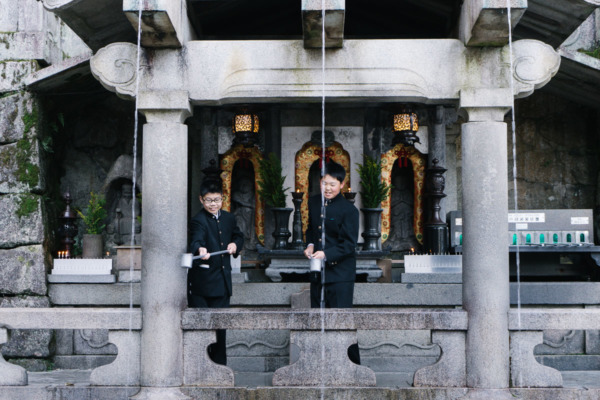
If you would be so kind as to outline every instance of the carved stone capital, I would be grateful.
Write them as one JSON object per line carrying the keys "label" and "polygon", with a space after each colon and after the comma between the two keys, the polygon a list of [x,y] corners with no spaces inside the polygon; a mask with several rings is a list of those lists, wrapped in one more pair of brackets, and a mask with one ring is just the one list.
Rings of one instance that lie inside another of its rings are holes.
{"label": "carved stone capital", "polygon": [[[536,40],[525,39],[514,42],[512,46],[513,62],[513,68],[512,75],[514,79],[514,97],[521,98],[530,95],[533,91],[542,87],[557,73],[560,66],[561,58],[559,54],[549,45]],[[507,45],[504,49],[509,51]]]}
{"label": "carved stone capital", "polygon": [[469,88],[460,90],[460,101],[459,103],[460,111],[467,114],[469,122],[482,121],[502,121],[506,112],[509,110],[513,102],[513,99],[509,89],[505,88]]}
{"label": "carved stone capital", "polygon": [[[135,95],[137,73],[136,69],[137,61],[137,46],[129,43],[113,43],[101,49],[91,58],[90,63],[91,71],[94,77],[107,89],[115,93],[120,97],[130,100],[134,99]],[[140,51],[144,52],[143,47]],[[144,59],[143,53],[141,58]]]}
{"label": "carved stone capital", "polygon": [[144,114],[148,123],[157,122],[168,122],[183,123],[188,117],[192,115],[192,108],[189,101],[189,96],[187,91],[174,90],[170,91],[152,90],[150,91],[139,91],[138,106],[138,110]]}

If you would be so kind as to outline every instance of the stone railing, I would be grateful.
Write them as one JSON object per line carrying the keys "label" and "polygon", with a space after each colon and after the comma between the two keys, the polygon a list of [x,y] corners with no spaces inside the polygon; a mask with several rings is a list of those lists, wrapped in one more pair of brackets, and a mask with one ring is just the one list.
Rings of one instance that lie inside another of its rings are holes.
{"label": "stone railing", "polygon": [[[356,341],[356,330],[431,330],[431,341],[441,347],[441,357],[435,364],[418,369],[414,376],[413,386],[466,387],[465,356],[465,337],[468,326],[468,314],[460,309],[326,309],[291,310],[287,309],[237,309],[186,309],[181,315],[184,343],[184,386],[205,386],[234,387],[234,373],[230,368],[213,363],[208,357],[206,349],[216,338],[215,329],[252,330],[289,330],[292,347],[297,346],[297,360],[275,371],[273,378],[273,386],[375,386],[375,374],[371,369],[351,363],[347,355],[347,348]],[[92,386],[137,386],[140,381],[140,337],[142,314],[139,309],[83,308],[0,308],[0,344],[8,342],[8,332],[13,329],[109,329],[109,341],[119,347],[118,355],[114,362],[93,370],[90,379]],[[600,330],[600,309],[536,309],[509,310],[511,377],[511,387],[562,387],[562,377],[560,371],[541,365],[534,359],[533,348],[543,342],[543,331],[565,329]],[[12,386],[27,385],[27,372],[21,367],[6,362],[0,355],[0,386]]]}
{"label": "stone railing", "polygon": [[543,342],[543,330],[600,330],[600,309],[537,309],[526,308],[521,310],[511,309],[509,313],[510,347],[511,371],[511,383],[513,387],[563,387],[562,374],[556,369],[539,364],[534,357],[534,347]]}
{"label": "stone railing", "polygon": [[275,371],[273,377],[273,386],[375,386],[375,373],[369,368],[352,363],[347,356],[348,347],[357,342],[356,330],[432,330],[432,342],[442,347],[441,357],[436,364],[419,369],[414,376],[414,386],[431,386],[462,387],[466,386],[465,365],[465,335],[467,327],[467,313],[462,310],[404,309],[327,309],[322,311],[318,309],[299,310],[281,309],[231,309],[209,310],[189,309],[182,312],[182,327],[184,331],[184,385],[234,387],[234,373],[230,368],[213,363],[207,356],[206,347],[215,341],[215,329],[256,330],[290,330],[291,347],[298,346],[298,359],[290,364]]}
{"label": "stone railing", "polygon": [[[109,341],[118,347],[118,355],[112,363],[94,369],[91,374],[90,381],[92,385],[105,386],[114,386],[139,385],[140,379],[140,333],[142,325],[142,314],[140,309],[106,308],[0,308],[0,344],[6,343],[9,339],[8,334],[11,329],[109,329]],[[19,366],[6,362],[0,353],[0,386],[18,386],[27,385],[28,381],[26,370]]]}

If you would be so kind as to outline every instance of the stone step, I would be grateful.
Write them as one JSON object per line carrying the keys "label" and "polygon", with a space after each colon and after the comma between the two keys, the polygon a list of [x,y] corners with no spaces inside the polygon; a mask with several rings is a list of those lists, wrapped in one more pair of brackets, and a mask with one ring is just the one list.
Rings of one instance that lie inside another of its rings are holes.
{"label": "stone step", "polygon": [[600,370],[600,355],[546,355],[542,356],[536,356],[536,360],[541,364],[561,371],[596,371]]}

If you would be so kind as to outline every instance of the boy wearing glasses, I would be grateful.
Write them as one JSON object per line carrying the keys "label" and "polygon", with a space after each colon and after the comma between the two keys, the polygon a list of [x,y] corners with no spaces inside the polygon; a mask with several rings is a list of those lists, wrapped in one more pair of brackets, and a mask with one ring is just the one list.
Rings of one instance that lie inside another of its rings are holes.
{"label": "boy wearing glasses", "polygon": [[[237,225],[234,215],[221,209],[222,203],[222,189],[220,181],[208,180],[201,183],[199,199],[204,208],[191,221],[191,242],[188,250],[195,255],[204,255],[201,260],[195,260],[188,274],[188,301],[190,307],[205,308],[229,308],[232,292],[232,284],[230,255],[238,256],[243,247],[243,234]],[[226,330],[217,330],[217,343],[209,346],[208,353],[214,362],[226,366]],[[229,254],[211,256],[210,252],[214,252],[226,249]]]}

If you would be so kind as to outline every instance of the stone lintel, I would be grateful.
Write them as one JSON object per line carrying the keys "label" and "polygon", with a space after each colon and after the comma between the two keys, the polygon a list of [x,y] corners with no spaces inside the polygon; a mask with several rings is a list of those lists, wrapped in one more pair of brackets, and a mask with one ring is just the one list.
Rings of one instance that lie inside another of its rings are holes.
{"label": "stone lintel", "polygon": [[462,310],[430,310],[424,309],[394,310],[386,309],[376,310],[348,309],[327,309],[322,312],[318,309],[303,310],[277,309],[238,309],[213,309],[209,310],[187,309],[182,312],[181,322],[184,330],[241,329],[272,329],[315,330],[319,331],[323,328],[327,330],[376,330],[387,329],[410,330],[432,329],[441,330],[467,330],[467,313]]}
{"label": "stone lintel", "polygon": [[188,117],[192,115],[192,108],[189,99],[188,91],[160,91],[139,91],[138,110],[145,115],[148,123],[157,122],[168,122],[183,123]]}
{"label": "stone lintel", "polygon": [[503,121],[504,116],[513,104],[513,97],[509,88],[497,88],[493,89],[483,88],[468,88],[460,91],[460,100],[459,107],[468,113],[469,122],[484,121]]}
{"label": "stone lintel", "polygon": [[[468,46],[505,46],[509,41],[508,11],[506,0],[465,0],[462,6],[459,27],[459,38]],[[511,26],[513,30],[527,9],[527,0],[510,0]]]}
{"label": "stone lintel", "polygon": [[304,42],[305,49],[314,48],[321,48],[323,44],[323,11],[322,6],[325,12],[325,48],[339,48],[343,47],[343,39],[345,12],[345,0],[302,0],[302,18]]}
{"label": "stone lintel", "polygon": [[0,308],[0,325],[4,326],[10,329],[107,329],[111,330],[125,329],[129,329],[130,325],[133,330],[141,330],[142,313],[139,309],[130,310],[124,308],[118,309],[102,308]]}
{"label": "stone lintel", "polygon": [[[187,16],[187,3],[183,0],[155,0],[143,2],[141,27],[142,26],[141,42],[144,47],[153,48],[181,48],[185,42],[191,40],[193,31]],[[139,17],[138,0],[123,0],[123,11],[133,27],[137,32],[139,23]]]}
{"label": "stone lintel", "polygon": [[131,42],[135,41],[135,32],[131,27],[123,13],[123,0],[104,0],[100,2],[97,0],[43,0],[44,7],[49,11],[54,13],[78,35],[94,52],[103,47],[113,42]]}
{"label": "stone lintel", "polygon": [[529,330],[540,331],[549,329],[558,330],[596,330],[600,329],[600,309],[587,308],[585,309],[521,309],[520,311],[516,309],[511,309],[509,313],[509,330]]}

